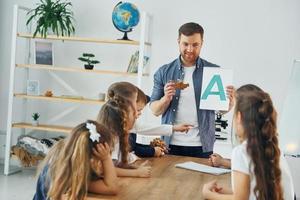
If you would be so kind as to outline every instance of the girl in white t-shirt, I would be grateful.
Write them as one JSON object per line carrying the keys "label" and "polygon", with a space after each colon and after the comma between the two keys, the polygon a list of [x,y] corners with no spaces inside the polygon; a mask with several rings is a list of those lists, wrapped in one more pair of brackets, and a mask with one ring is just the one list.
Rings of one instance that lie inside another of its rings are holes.
{"label": "girl in white t-shirt", "polygon": [[280,200],[284,199],[289,200],[294,198],[294,194],[292,180],[287,164],[282,156],[278,146],[278,138],[276,121],[277,115],[269,95],[254,85],[245,85],[236,90],[236,102],[234,120],[235,132],[242,145],[235,147],[232,153],[231,163],[232,173],[232,189],[223,188],[215,181],[205,184],[203,188],[203,196],[208,199],[239,199]]}

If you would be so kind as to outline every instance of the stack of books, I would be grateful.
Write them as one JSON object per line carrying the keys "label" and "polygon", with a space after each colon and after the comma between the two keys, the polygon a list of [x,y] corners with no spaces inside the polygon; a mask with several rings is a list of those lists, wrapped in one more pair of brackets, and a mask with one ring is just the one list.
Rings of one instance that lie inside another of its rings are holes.
{"label": "stack of books", "polygon": [[[127,70],[128,73],[137,73],[138,71],[138,65],[139,55],[139,51],[136,51],[131,57]],[[149,57],[148,56],[144,56],[143,65],[143,70],[147,64],[149,60]]]}

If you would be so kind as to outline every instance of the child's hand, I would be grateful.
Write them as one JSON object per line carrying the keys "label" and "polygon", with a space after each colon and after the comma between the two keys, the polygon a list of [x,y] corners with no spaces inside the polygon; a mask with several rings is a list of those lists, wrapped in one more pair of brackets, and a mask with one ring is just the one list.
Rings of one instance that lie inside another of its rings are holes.
{"label": "child's hand", "polygon": [[151,176],[151,172],[152,168],[151,166],[146,166],[148,162],[147,160],[141,164],[136,170],[137,170],[137,175],[138,177],[142,177],[146,178]]}
{"label": "child's hand", "polygon": [[111,159],[110,153],[110,149],[108,144],[106,142],[103,144],[101,143],[97,144],[95,148],[93,148],[93,153],[96,158],[102,161],[104,161],[108,159]]}
{"label": "child's hand", "polygon": [[160,157],[166,154],[164,152],[165,150],[163,148],[159,147],[154,147],[155,151],[154,157]]}
{"label": "child's hand", "polygon": [[179,125],[174,125],[173,127],[173,131],[185,132],[185,133],[189,131],[189,130],[195,126],[188,124],[177,124]]}
{"label": "child's hand", "polygon": [[203,197],[209,199],[211,195],[211,193],[215,192],[218,193],[222,190],[222,188],[218,186],[216,181],[215,180],[210,182],[209,182],[203,185],[202,191],[203,195]]}
{"label": "child's hand", "polygon": [[209,159],[212,165],[212,166],[217,167],[223,166],[222,165],[223,157],[218,154],[215,153],[211,155]]}
{"label": "child's hand", "polygon": [[91,167],[98,176],[100,177],[103,172],[103,168],[101,160],[92,158],[91,161]]}

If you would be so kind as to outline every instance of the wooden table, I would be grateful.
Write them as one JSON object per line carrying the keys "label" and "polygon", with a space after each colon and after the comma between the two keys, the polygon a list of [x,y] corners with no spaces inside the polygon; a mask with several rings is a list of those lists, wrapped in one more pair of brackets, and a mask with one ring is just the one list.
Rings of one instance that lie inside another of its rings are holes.
{"label": "wooden table", "polygon": [[102,195],[89,194],[87,200],[110,199],[124,199],[128,200],[143,199],[141,200],[148,199],[154,200],[158,199],[171,200],[177,199],[181,200],[203,199],[202,194],[202,188],[203,184],[211,180],[217,179],[222,184],[230,187],[230,174],[220,175],[219,176],[193,171],[179,168],[175,168],[175,164],[188,161],[192,161],[203,164],[208,164],[208,160],[206,159],[178,156],[168,156],[170,155],[159,158],[153,158],[149,159],[152,167],[152,174],[151,178],[119,178],[120,191],[118,195],[114,196]]}

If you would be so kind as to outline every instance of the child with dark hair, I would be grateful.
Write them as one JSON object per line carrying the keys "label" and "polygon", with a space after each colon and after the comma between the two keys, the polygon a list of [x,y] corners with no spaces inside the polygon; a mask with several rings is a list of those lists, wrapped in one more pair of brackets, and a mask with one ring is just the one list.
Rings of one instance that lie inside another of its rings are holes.
{"label": "child with dark hair", "polygon": [[[137,143],[136,141],[137,135],[135,134],[146,135],[154,135],[159,136],[159,137],[164,135],[169,136],[174,132],[172,131],[181,131],[184,135],[192,126],[188,124],[171,125],[167,124],[159,125],[154,125],[146,124],[145,122],[141,122],[137,120],[134,125],[129,136],[129,142],[131,147],[131,151],[133,151],[137,156],[144,157],[159,157],[164,155],[167,151],[167,149],[162,147],[157,146],[153,147],[149,145],[145,145]],[[137,118],[141,115],[142,111],[146,105],[147,105],[150,100],[150,97],[146,95],[145,94],[141,89],[137,88],[138,92],[137,97]]]}
{"label": "child with dark hair", "polygon": [[[152,156],[158,157],[162,155],[164,153],[165,149],[163,149],[160,147],[153,147],[149,145],[146,145],[140,144],[136,142],[137,138],[137,137],[136,133],[131,132],[129,136],[129,142],[132,153],[133,151],[137,156],[144,157],[154,157]],[[150,100],[150,97],[140,93],[143,91],[138,91],[137,107],[138,115],[139,117],[141,114],[141,112],[146,105]],[[135,130],[130,130],[133,131]]]}
{"label": "child with dark hair", "polygon": [[114,151],[112,154],[112,159],[116,160],[116,171],[118,176],[137,177],[150,177],[151,173],[151,166],[146,166],[143,164],[137,168],[135,168],[130,165],[129,154],[130,147],[128,139],[129,135],[129,131],[132,129],[136,119],[137,113],[136,107],[137,95],[137,87],[132,84],[128,82],[116,82],[111,85],[108,90],[107,102],[102,106],[97,118],[97,121],[104,125],[110,129],[114,137],[115,145]]}
{"label": "child with dark hair", "polygon": [[237,137],[241,144],[237,146],[233,149],[231,161],[232,175],[232,189],[222,187],[215,181],[209,182],[203,186],[203,196],[207,199],[215,199],[219,200],[226,199],[237,199],[280,200],[284,199],[291,200],[294,198],[293,184],[290,172],[287,164],[279,148],[278,142],[277,121],[277,114],[272,101],[269,95],[260,89],[253,89],[255,85],[244,85],[237,90],[236,95],[236,102],[234,114],[234,126]]}

